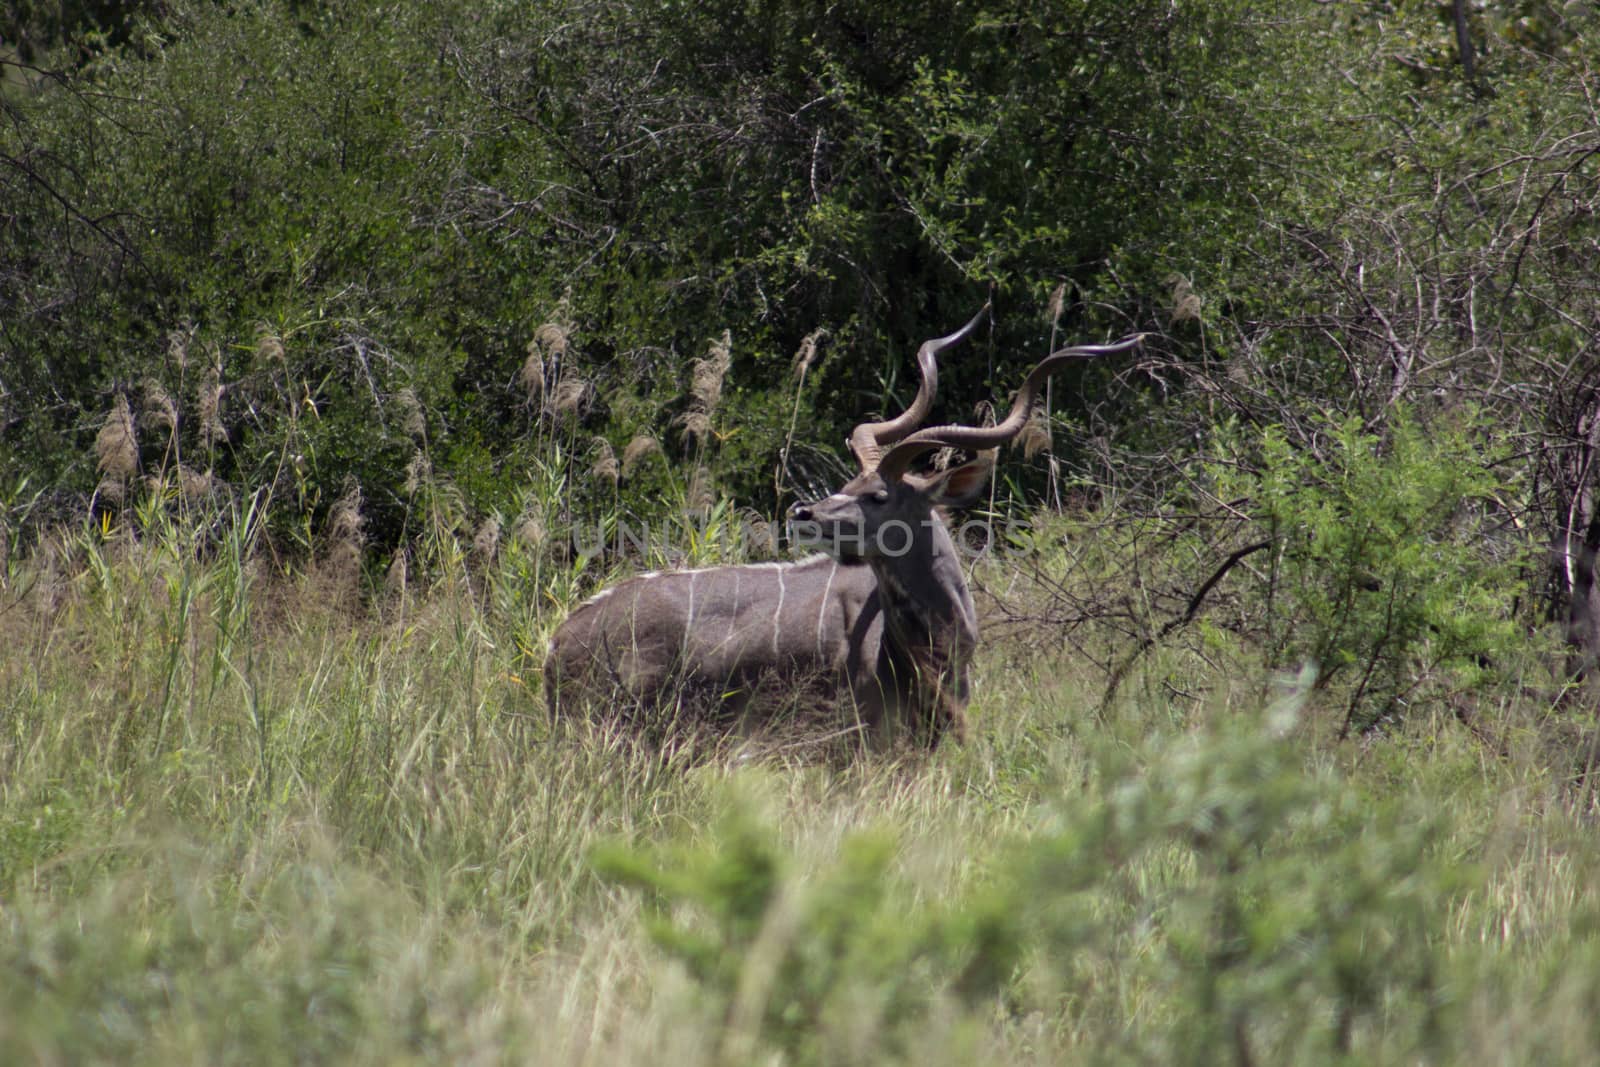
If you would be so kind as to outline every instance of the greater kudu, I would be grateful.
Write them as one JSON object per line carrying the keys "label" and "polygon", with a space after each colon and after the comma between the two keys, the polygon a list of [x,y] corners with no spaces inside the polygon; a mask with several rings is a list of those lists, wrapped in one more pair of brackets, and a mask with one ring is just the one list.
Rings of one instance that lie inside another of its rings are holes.
{"label": "greater kudu", "polygon": [[[584,700],[606,715],[661,725],[679,722],[763,732],[804,725],[806,736],[865,734],[883,740],[906,738],[932,747],[947,733],[964,737],[968,682],[967,665],[978,639],[977,617],[957,550],[938,509],[969,504],[981,493],[992,470],[994,450],[1022,430],[1044,379],[1064,362],[1126,350],[1139,340],[1063,349],[1045,358],[1027,377],[1006,418],[994,427],[938,426],[918,430],[934,404],[939,352],[969,336],[987,312],[987,306],[958,332],[922,344],[917,356],[921,380],[915,401],[897,418],[858,425],[848,439],[862,472],[835,494],[790,510],[791,532],[825,552],[802,560],[645,574],[603,591],[574,610],[552,638],[544,674],[552,714]],[[914,459],[945,446],[976,453],[976,458],[938,473],[912,473]]]}

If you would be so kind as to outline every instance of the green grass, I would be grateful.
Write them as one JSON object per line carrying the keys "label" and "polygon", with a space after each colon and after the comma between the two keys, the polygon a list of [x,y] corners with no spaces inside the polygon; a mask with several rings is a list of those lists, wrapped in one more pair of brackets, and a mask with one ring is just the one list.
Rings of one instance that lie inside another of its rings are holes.
{"label": "green grass", "polygon": [[559,575],[449,572],[405,607],[351,614],[308,578],[271,573],[241,536],[204,548],[171,527],[138,543],[90,530],[9,565],[0,620],[0,1045],[8,1062],[1036,1063],[1041,1062],[1591,1062],[1600,1048],[1600,860],[1591,802],[1532,696],[1483,697],[1479,714],[1505,751],[1493,751],[1440,708],[1412,714],[1403,733],[1359,743],[1333,743],[1340,708],[1211,651],[1215,667],[1175,650],[1147,655],[1103,714],[1104,672],[1070,655],[1014,637],[986,645],[976,666],[973,741],[926,758],[868,757],[847,765],[663,758],[583,726],[551,729],[528,652],[559,619],[571,583]]}

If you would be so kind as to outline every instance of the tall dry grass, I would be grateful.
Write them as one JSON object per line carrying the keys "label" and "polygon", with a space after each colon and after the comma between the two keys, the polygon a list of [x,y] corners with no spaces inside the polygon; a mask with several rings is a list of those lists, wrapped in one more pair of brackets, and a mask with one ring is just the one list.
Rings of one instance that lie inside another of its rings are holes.
{"label": "tall dry grass", "polygon": [[[1600,861],[1587,800],[1544,758],[1531,712],[1507,698],[1505,755],[1490,755],[1443,711],[1413,732],[1359,748],[1329,745],[1313,704],[1287,738],[1265,737],[1259,712],[1278,684],[1268,677],[1172,652],[1151,654],[1102,719],[1099,670],[1033,637],[991,641],[976,663],[973,741],[921,759],[874,757],[844,766],[663,755],[577,722],[555,727],[544,716],[536,661],[543,638],[578,592],[518,520],[481,571],[488,593],[437,567],[407,578],[408,610],[384,613],[320,564],[298,574],[266,567],[248,501],[191,526],[181,516],[132,532],[84,528],[11,562],[0,631],[0,1041],[16,1062],[751,1062],[1329,1062],[1331,1058],[1461,1062],[1587,1062],[1597,1040],[1587,1005],[1600,987],[1589,923],[1600,914]],[[721,944],[712,904],[649,916],[649,899],[601,879],[591,860],[600,844],[670,857],[718,856],[730,809],[773,835],[781,903],[732,964],[732,1000],[651,939],[662,920]],[[1024,952],[986,1000],[956,997],[961,976],[919,971],[903,978],[929,998],[913,1017],[869,983],[842,999],[814,990],[815,1035],[779,1037],[750,1005],[784,1007],[835,952],[892,951],[899,916],[931,906],[962,916],[1011,900]],[[892,841],[886,904],[856,924],[848,901],[816,896],[862,837]],[[328,538],[360,536],[355,516],[330,520]],[[196,552],[199,530],[229,532]]]}

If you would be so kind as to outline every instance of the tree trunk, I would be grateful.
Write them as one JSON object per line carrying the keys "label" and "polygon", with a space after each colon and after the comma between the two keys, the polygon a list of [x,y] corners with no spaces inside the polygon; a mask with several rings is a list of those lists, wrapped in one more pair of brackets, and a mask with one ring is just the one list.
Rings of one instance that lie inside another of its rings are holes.
{"label": "tree trunk", "polygon": [[1454,22],[1458,51],[1466,80],[1476,89],[1475,57],[1467,22],[1466,0],[1454,0],[1453,5]]}

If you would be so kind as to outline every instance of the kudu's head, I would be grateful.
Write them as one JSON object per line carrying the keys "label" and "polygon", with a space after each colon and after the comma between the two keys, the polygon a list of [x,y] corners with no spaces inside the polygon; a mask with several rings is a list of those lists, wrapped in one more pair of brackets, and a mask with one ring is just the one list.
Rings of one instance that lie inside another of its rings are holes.
{"label": "kudu's head", "polygon": [[[972,320],[953,334],[924,342],[917,355],[921,381],[915,401],[898,418],[857,425],[848,439],[862,472],[836,493],[813,503],[796,504],[789,513],[794,538],[843,558],[868,559],[906,554],[919,539],[919,530],[935,521],[935,508],[969,505],[980,496],[993,469],[996,450],[1021,432],[1045,379],[1064,363],[1122,351],[1137,345],[1143,335],[1128,337],[1111,345],[1067,347],[1046,357],[1028,374],[1005,419],[993,427],[946,425],[918,429],[931,411],[937,387],[937,355],[974,331],[989,309],[987,303]],[[911,464],[926,453],[945,446],[976,453],[976,459],[931,475],[911,473]]]}

